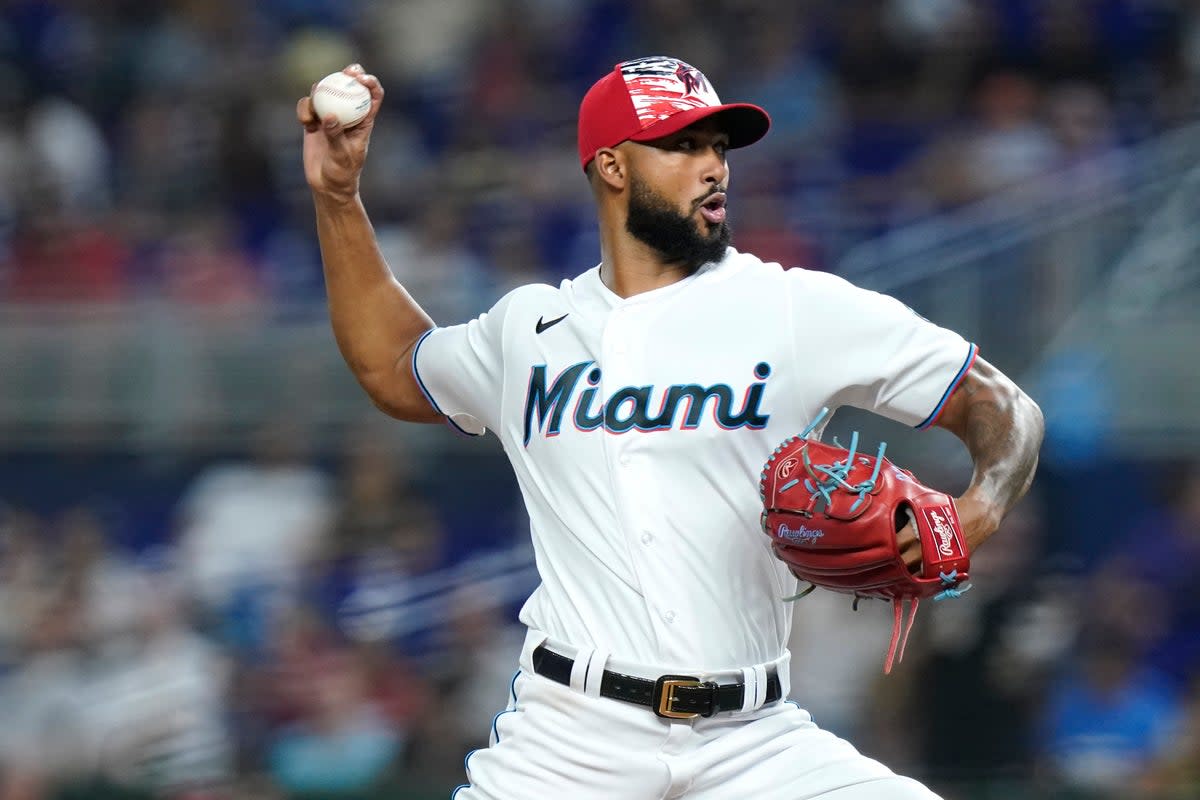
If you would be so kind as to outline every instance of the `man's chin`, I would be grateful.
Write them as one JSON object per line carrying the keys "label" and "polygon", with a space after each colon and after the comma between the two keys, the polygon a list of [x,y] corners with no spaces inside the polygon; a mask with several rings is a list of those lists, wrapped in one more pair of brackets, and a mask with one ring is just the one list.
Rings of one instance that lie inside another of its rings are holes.
{"label": "man's chin", "polygon": [[714,223],[707,220],[702,216],[697,214],[695,218],[695,231],[698,241],[707,245],[720,239],[726,228],[727,222],[723,221]]}
{"label": "man's chin", "polygon": [[723,252],[726,246],[730,244],[732,236],[731,230],[727,221],[711,224],[705,221],[701,230],[701,237],[707,247],[718,248]]}
{"label": "man's chin", "polygon": [[731,235],[726,223],[722,222],[714,226],[712,230],[704,234],[701,238],[702,246],[694,248],[684,257],[692,271],[707,263],[719,261],[723,258],[730,243]]}

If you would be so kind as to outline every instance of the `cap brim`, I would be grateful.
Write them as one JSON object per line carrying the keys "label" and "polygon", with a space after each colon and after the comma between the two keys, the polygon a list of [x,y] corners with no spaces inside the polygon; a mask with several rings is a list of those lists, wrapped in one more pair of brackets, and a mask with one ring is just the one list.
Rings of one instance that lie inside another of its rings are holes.
{"label": "cap brim", "polygon": [[765,110],[756,105],[745,103],[737,103],[691,109],[673,115],[644,129],[628,140],[644,143],[671,135],[699,121],[716,116],[719,125],[729,135],[729,148],[740,148],[757,142],[769,131],[771,119]]}

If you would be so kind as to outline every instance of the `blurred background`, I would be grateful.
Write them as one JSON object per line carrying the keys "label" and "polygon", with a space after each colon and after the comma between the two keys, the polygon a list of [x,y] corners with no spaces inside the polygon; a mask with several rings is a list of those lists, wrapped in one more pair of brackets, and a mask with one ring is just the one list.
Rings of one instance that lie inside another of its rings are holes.
{"label": "blurred background", "polygon": [[[967,336],[1041,403],[1049,429],[1035,488],[976,559],[972,594],[921,616],[906,662],[886,681],[879,675],[891,616],[880,606],[852,613],[840,596],[815,593],[797,607],[792,697],[866,752],[956,798],[1200,798],[1200,224],[1200,3],[1184,0],[715,0],[702,4],[671,0],[0,0],[0,800],[67,798],[444,798],[463,778],[463,755],[487,741],[492,716],[503,707],[521,636],[514,613],[536,582],[521,502],[495,439],[469,443],[441,427],[394,424],[373,410],[339,359],[329,329],[293,103],[322,75],[359,60],[388,88],[362,189],[390,265],[439,323],[465,321],[517,284],[574,276],[599,260],[590,200],[574,154],[575,109],[586,88],[620,59],[667,52],[701,67],[723,97],[763,103],[775,120],[767,140],[731,156],[734,243],[769,260],[827,270],[900,297],[924,315]],[[971,470],[961,446],[941,430],[920,436],[844,411],[832,426],[861,428],[929,482],[961,491]]]}

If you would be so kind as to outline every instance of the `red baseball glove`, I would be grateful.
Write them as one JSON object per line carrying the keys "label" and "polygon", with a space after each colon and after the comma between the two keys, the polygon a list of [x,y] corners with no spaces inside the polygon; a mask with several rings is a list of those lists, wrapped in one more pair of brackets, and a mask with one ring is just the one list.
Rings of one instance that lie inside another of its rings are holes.
{"label": "red baseball glove", "polygon": [[[783,442],[766,463],[759,482],[764,506],[761,523],[777,557],[786,563],[796,577],[812,585],[791,599],[799,599],[818,587],[853,595],[855,610],[862,596],[891,600],[894,613],[893,633],[884,668],[886,674],[900,660],[921,599],[931,597],[935,600],[957,597],[968,589],[969,553],[952,497],[921,484],[910,471],[899,468],[882,456],[887,444],[882,442],[873,458],[857,451],[858,433],[854,432],[848,449],[806,438],[826,414],[826,410],[800,434]],[[923,554],[918,572],[911,571],[902,558],[898,533],[912,522]],[[904,600],[910,601],[907,623],[902,625]]]}

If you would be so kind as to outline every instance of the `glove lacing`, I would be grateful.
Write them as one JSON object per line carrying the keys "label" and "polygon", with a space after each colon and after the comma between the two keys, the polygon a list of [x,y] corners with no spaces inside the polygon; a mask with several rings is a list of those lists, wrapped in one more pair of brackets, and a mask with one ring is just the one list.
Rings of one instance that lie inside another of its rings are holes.
{"label": "glove lacing", "polygon": [[[886,442],[881,442],[877,452],[874,468],[869,478],[857,484],[850,484],[846,479],[854,464],[854,459],[857,452],[858,432],[853,430],[847,456],[844,461],[836,461],[831,464],[812,464],[806,447],[802,452],[804,465],[811,478],[806,478],[803,482],[805,487],[810,493],[810,501],[815,501],[819,495],[823,498],[827,506],[832,502],[830,492],[839,487],[849,493],[859,495],[849,509],[853,513],[868,493],[874,490],[886,448]],[[815,418],[796,438],[803,439],[807,437],[828,413],[828,407],[823,407]],[[784,484],[778,491],[782,494],[800,483],[798,478]],[[817,477],[817,471],[827,476],[822,480]],[[838,447],[843,447],[834,437],[833,444]]]}

